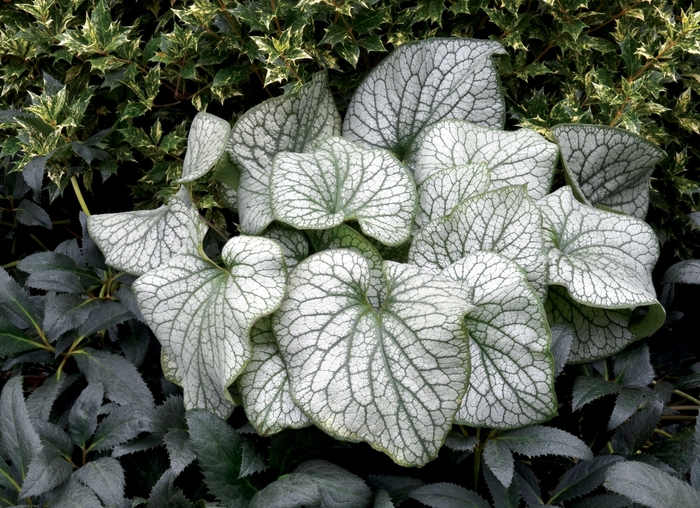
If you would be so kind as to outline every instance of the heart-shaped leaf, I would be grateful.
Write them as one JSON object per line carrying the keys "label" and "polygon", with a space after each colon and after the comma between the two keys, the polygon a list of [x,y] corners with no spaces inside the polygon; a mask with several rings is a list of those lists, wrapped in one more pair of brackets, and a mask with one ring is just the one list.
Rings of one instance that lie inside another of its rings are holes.
{"label": "heart-shaped leaf", "polygon": [[172,197],[168,204],[154,210],[94,215],[88,217],[88,226],[89,234],[104,254],[107,264],[134,274],[141,275],[162,265],[175,255],[187,244],[199,244],[208,230],[201,220],[197,211],[192,204],[186,189],[182,187],[176,195]]}
{"label": "heart-shaped leaf", "polygon": [[384,265],[386,283],[379,308],[373,307],[368,300],[371,272],[369,263],[363,256],[351,250],[333,249],[318,253],[301,262],[290,276],[287,297],[273,319],[274,332],[289,375],[293,398],[308,417],[319,427],[338,438],[354,441],[366,441],[375,448],[388,454],[399,464],[420,466],[435,457],[448,431],[467,386],[468,370],[468,346],[462,318],[471,307],[458,295],[459,284],[416,267],[386,261]]}
{"label": "heart-shaped leaf", "polygon": [[187,148],[183,164],[182,177],[176,182],[181,183],[193,181],[201,177],[213,168],[224,152],[230,131],[230,126],[227,121],[205,112],[199,112],[194,118],[189,132]]}
{"label": "heart-shaped leaf", "polygon": [[341,121],[332,97],[327,88],[327,74],[319,73],[313,76],[313,81],[303,86],[295,92],[268,100],[246,112],[232,128],[228,149],[232,159],[241,171],[237,199],[242,232],[250,234],[258,234],[273,221],[269,192],[269,181],[273,156],[280,152],[307,152],[310,148],[310,144],[315,140],[339,134]]}
{"label": "heart-shaped leaf", "polygon": [[450,167],[432,174],[426,178],[418,188],[419,204],[416,216],[415,223],[419,228],[431,221],[449,215],[455,207],[470,197],[480,194],[488,190],[490,183],[490,176],[488,167],[484,162]]}
{"label": "heart-shaped leaf", "polygon": [[500,253],[517,262],[527,275],[528,279],[542,298],[546,291],[546,267],[547,260],[543,252],[544,244],[539,211],[522,186],[511,186],[502,188],[468,199],[456,208],[451,215],[431,222],[416,235],[409,251],[409,261],[419,266],[439,270],[443,269],[471,253],[482,250]]}
{"label": "heart-shaped leaf", "polygon": [[300,229],[327,229],[337,226],[347,220],[356,219],[366,234],[388,245],[400,245],[409,239],[415,212],[416,200],[415,184],[406,168],[388,151],[377,149],[367,149],[339,137],[331,137],[317,144],[317,149],[314,153],[306,154],[283,152],[274,157],[270,188],[273,214],[276,219]]}
{"label": "heart-shaped leaf", "polygon": [[133,285],[143,316],[163,347],[163,366],[167,377],[183,387],[185,407],[206,409],[224,418],[228,417],[233,407],[227,388],[232,384],[251,358],[250,329],[259,318],[274,311],[281,301],[284,291],[286,272],[282,249],[277,242],[265,238],[238,236],[228,241],[222,249],[222,258],[226,267],[220,267],[192,249],[175,256],[166,265],[139,278]]}
{"label": "heart-shaped leaf", "polygon": [[402,158],[412,149],[415,139],[423,128],[445,118],[455,118],[498,128],[503,128],[505,108],[501,89],[492,58],[493,54],[506,54],[500,44],[487,40],[434,38],[417,42],[403,44],[373,69],[356,91],[348,106],[343,125],[343,136],[366,145],[389,149]]}
{"label": "heart-shaped leaf", "polygon": [[561,150],[567,178],[574,191],[586,204],[603,206],[619,210],[642,219],[646,216],[649,204],[649,181],[654,168],[665,156],[665,152],[643,138],[625,130],[597,125],[566,124],[553,127],[552,132]]}
{"label": "heart-shaped leaf", "polygon": [[556,396],[554,390],[553,360],[549,349],[551,337],[542,303],[528,282],[524,273],[516,263],[501,255],[489,252],[478,252],[464,258],[442,271],[443,275],[464,285],[463,295],[474,308],[465,319],[469,331],[470,343],[471,371],[469,387],[456,417],[457,422],[477,427],[514,428],[548,420],[556,414]]}
{"label": "heart-shaped leaf", "polygon": [[277,241],[281,246],[284,253],[285,260],[288,270],[294,268],[298,263],[309,255],[309,243],[303,232],[289,228],[277,226],[270,226],[261,236]]}
{"label": "heart-shaped leaf", "polygon": [[300,428],[310,424],[309,420],[296,405],[291,397],[287,373],[272,331],[271,317],[265,317],[258,321],[253,327],[250,335],[253,346],[251,359],[238,380],[243,406],[250,422],[260,435],[270,435],[287,428]]}
{"label": "heart-shaped leaf", "polygon": [[413,172],[417,182],[421,183],[429,176],[445,168],[464,164],[483,163],[487,165],[491,178],[491,189],[512,185],[527,185],[528,194],[535,200],[543,198],[549,191],[558,159],[558,151],[556,145],[548,141],[538,133],[527,129],[521,129],[514,131],[505,131],[468,122],[449,119],[439,122],[426,129],[417,142],[417,149],[406,162]]}

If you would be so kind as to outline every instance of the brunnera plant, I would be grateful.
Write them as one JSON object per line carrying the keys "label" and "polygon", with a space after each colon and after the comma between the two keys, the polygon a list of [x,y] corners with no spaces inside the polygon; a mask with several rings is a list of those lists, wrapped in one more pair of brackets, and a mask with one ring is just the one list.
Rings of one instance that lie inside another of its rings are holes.
{"label": "brunnera plant", "polygon": [[[512,430],[549,420],[556,414],[555,376],[566,362],[581,363],[604,358],[660,328],[665,315],[654,291],[650,274],[660,252],[654,231],[645,223],[650,173],[665,153],[642,138],[619,129],[587,125],[559,125],[552,131],[556,144],[531,130],[504,131],[505,104],[492,58],[504,50],[493,41],[437,38],[403,45],[381,62],[359,85],[341,121],[322,72],[295,91],[255,106],[233,125],[208,113],[199,113],[191,125],[179,192],[160,209],[91,216],[87,228],[111,266],[139,276],[133,285],[140,311],[162,346],[162,366],[167,377],[182,387],[185,409],[205,409],[225,419],[239,403],[259,435],[312,425],[341,440],[364,441],[402,465],[421,466],[436,457],[453,423]],[[191,200],[189,185],[217,166],[230,174],[223,191],[238,214],[240,234],[227,241],[216,260],[206,255],[203,242],[208,229]],[[569,186],[551,190],[560,152]]]}

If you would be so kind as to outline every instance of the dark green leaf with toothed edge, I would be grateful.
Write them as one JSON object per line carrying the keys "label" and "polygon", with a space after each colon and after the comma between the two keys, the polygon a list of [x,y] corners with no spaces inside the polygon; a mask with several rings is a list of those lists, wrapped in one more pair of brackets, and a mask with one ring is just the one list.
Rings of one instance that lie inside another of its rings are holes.
{"label": "dark green leaf with toothed edge", "polygon": [[554,371],[555,377],[561,373],[570,355],[571,347],[574,337],[574,331],[570,324],[560,323],[551,327],[552,340],[551,343],[551,350],[554,361]]}
{"label": "dark green leaf with toothed edge", "polygon": [[554,390],[553,360],[549,350],[551,336],[542,304],[519,266],[508,258],[492,252],[478,252],[469,255],[444,269],[441,274],[462,284],[462,297],[474,307],[465,318],[470,340],[471,373],[469,387],[456,417],[457,422],[477,427],[514,428],[547,420],[556,414],[556,398]]}
{"label": "dark green leaf with toothed edge", "polygon": [[41,320],[32,304],[26,291],[0,266],[0,314],[8,320],[12,324],[23,329],[41,325]]}
{"label": "dark green leaf with toothed edge", "polygon": [[177,429],[170,429],[163,438],[170,461],[172,470],[176,475],[180,473],[192,462],[196,459],[196,453],[193,444],[185,430]]}
{"label": "dark green leaf with toothed edge", "polygon": [[553,455],[585,460],[592,460],[593,454],[585,443],[575,436],[557,428],[540,426],[530,426],[525,428],[505,432],[497,438],[509,446],[512,451],[530,457],[546,455]]}
{"label": "dark green leaf with toothed edge", "polygon": [[626,130],[597,125],[571,124],[565,124],[552,127],[552,132],[561,150],[567,178],[577,194],[588,204],[599,205],[619,210],[642,219],[645,218],[649,204],[649,188],[650,178],[654,168],[666,155],[663,151],[645,139]]}
{"label": "dark green leaf with toothed edge", "polygon": [[[462,318],[471,309],[470,305],[456,295],[460,290],[459,284],[413,266],[384,262],[385,284],[381,294],[368,297],[381,284],[371,284],[372,273],[369,261],[352,250],[332,249],[315,254],[300,263],[290,276],[287,297],[273,319],[273,328],[288,372],[293,398],[305,414],[322,429],[341,439],[369,442],[376,449],[387,452],[399,465],[422,465],[434,458],[448,431],[466,387],[468,375],[468,348]],[[375,309],[369,301],[378,301],[381,306]]]}
{"label": "dark green leaf with toothed edge", "polygon": [[432,508],[490,508],[490,505],[481,497],[476,493],[454,484],[446,483],[436,483],[420,487],[410,493],[410,497]]}
{"label": "dark green leaf with toothed edge", "polygon": [[409,261],[414,264],[436,270],[443,269],[467,255],[481,250],[497,252],[518,263],[525,272],[529,281],[542,298],[546,292],[546,282],[547,259],[543,251],[544,242],[539,211],[527,194],[524,187],[512,186],[491,191],[469,199],[460,205],[448,216],[431,222],[416,235],[409,251]]}
{"label": "dark green leaf with toothed edge", "polygon": [[504,487],[488,468],[483,468],[483,475],[492,498],[494,507],[503,508],[519,508],[521,498],[517,482],[513,478],[508,488]]}
{"label": "dark green leaf with toothed edge", "polygon": [[614,492],[623,495],[633,501],[647,507],[654,508],[688,508],[692,506],[700,506],[700,492],[694,489],[686,483],[652,466],[638,462],[625,461],[611,467],[606,474],[605,487]]}
{"label": "dark green leaf with toothed edge", "polygon": [[573,411],[579,409],[592,401],[604,396],[619,393],[622,387],[614,382],[608,381],[596,376],[578,376],[574,382],[572,406]]}
{"label": "dark green leaf with toothed edge", "polygon": [[505,104],[491,55],[505,54],[501,44],[486,40],[433,38],[426,40],[403,44],[373,69],[356,91],[348,106],[343,125],[343,137],[371,146],[386,148],[403,157],[413,149],[414,141],[423,128],[445,118],[455,118],[502,129],[505,118]]}
{"label": "dark green leaf with toothed edge", "polygon": [[332,97],[327,87],[328,78],[324,72],[314,75],[312,82],[306,84],[295,92],[268,100],[246,112],[233,126],[227,150],[233,161],[241,170],[239,186],[237,196],[242,232],[249,234],[258,234],[274,219],[270,205],[269,180],[273,156],[280,152],[302,153],[310,150],[310,145],[316,140],[339,134],[341,121]]}
{"label": "dark green leaf with toothed edge", "polygon": [[249,419],[260,435],[268,435],[276,433],[285,428],[298,428],[310,425],[309,420],[294,402],[291,396],[289,385],[288,375],[272,331],[271,317],[265,317],[258,321],[252,328],[250,335],[253,346],[251,360],[245,368],[238,381],[244,408]]}
{"label": "dark green leaf with toothed edge", "polygon": [[46,211],[41,207],[29,199],[23,199],[15,209],[17,221],[21,224],[29,226],[41,226],[49,229],[53,229],[53,225],[51,219]]}
{"label": "dark green leaf with toothed edge", "polygon": [[177,475],[172,469],[167,469],[153,487],[147,503],[148,508],[192,508],[192,504],[185,496],[180,489],[174,486],[174,481]]}
{"label": "dark green leaf with toothed edge", "polygon": [[226,268],[219,267],[197,252],[179,254],[162,267],[139,278],[133,285],[144,317],[163,347],[162,354],[164,371],[167,377],[183,387],[185,407],[207,409],[222,417],[228,417],[234,406],[227,389],[243,370],[252,355],[249,333],[254,323],[260,318],[273,312],[278,306],[284,294],[286,271],[282,248],[276,241],[259,237],[237,236],[228,241],[221,252]]}
{"label": "dark green leaf with toothed edge", "polygon": [[68,481],[60,490],[56,495],[51,497],[51,506],[59,508],[103,508],[102,504],[92,489],[88,488],[78,481],[75,474],[72,474]]}
{"label": "dark green leaf with toothed edge", "polygon": [[493,474],[503,486],[507,488],[512,482],[514,470],[514,461],[512,453],[508,446],[497,439],[491,439],[487,441],[483,451],[483,461]]}
{"label": "dark green leaf with toothed edge", "polygon": [[65,482],[71,474],[73,467],[65,458],[49,450],[40,450],[33,457],[29,465],[27,475],[22,484],[22,489],[19,494],[20,499],[22,499],[40,496],[56,488]]}
{"label": "dark green leaf with toothed edge", "polygon": [[392,155],[384,150],[364,148],[339,137],[331,137],[317,144],[314,152],[309,154],[281,153],[274,157],[270,179],[270,192],[272,211],[275,219],[301,229],[329,229],[351,219],[357,220],[364,233],[388,245],[399,245],[409,240],[416,207],[416,191],[414,182],[406,168]]}
{"label": "dark green leaf with toothed edge", "polygon": [[662,282],[665,284],[675,283],[692,284],[700,284],[700,260],[691,259],[679,262],[671,266],[664,274]]}
{"label": "dark green leaf with toothed edge", "polygon": [[374,499],[373,503],[372,508],[394,508],[395,505],[392,502],[390,495],[386,491],[382,490],[376,493]]}
{"label": "dark green leaf with toothed edge", "polygon": [[102,384],[93,382],[86,387],[81,393],[71,408],[68,417],[68,434],[75,444],[81,447],[85,447],[94,433],[97,426],[97,421],[100,409],[102,405],[104,394],[104,388]]}
{"label": "dark green leaf with toothed edge", "polygon": [[124,471],[120,463],[116,459],[109,457],[102,457],[90,462],[89,462],[75,472],[75,477],[84,485],[93,490],[103,503],[108,507],[112,507],[121,508],[125,506],[126,500],[124,496],[125,482]]}
{"label": "dark green leaf with toothed edge", "polygon": [[281,477],[258,492],[251,500],[249,508],[295,508],[299,506],[317,506],[327,508],[363,508],[369,505],[372,497],[371,492],[363,480],[338,466],[321,460],[314,460],[302,464],[288,475]]}
{"label": "dark green leaf with toothed edge", "polygon": [[586,494],[593,490],[602,484],[605,478],[606,471],[614,464],[623,460],[620,456],[605,455],[596,457],[591,461],[584,461],[577,464],[564,475],[555,488],[549,501],[550,503],[560,503]]}
{"label": "dark green leaf with toothed edge", "polygon": [[91,237],[105,255],[107,264],[134,274],[140,275],[160,267],[184,248],[199,244],[205,236],[207,228],[202,222],[197,211],[193,206],[186,189],[182,187],[178,193],[170,199],[169,203],[154,210],[95,215],[88,217],[88,228]]}
{"label": "dark green leaf with toothed edge", "polygon": [[19,354],[34,349],[39,349],[42,345],[32,337],[14,325],[4,318],[0,317],[0,356],[2,358]]}
{"label": "dark green leaf with toothed edge", "polygon": [[188,143],[183,165],[182,176],[176,183],[184,183],[196,180],[211,170],[224,153],[230,132],[230,126],[227,121],[205,112],[199,112],[193,120],[188,136]]}
{"label": "dark green leaf with toothed edge", "polygon": [[648,394],[643,391],[639,390],[623,388],[618,395],[615,402],[615,406],[609,420],[608,426],[608,430],[614,430],[622,424],[638,410],[646,400]]}
{"label": "dark green leaf with toothed edge", "polygon": [[109,415],[105,419],[101,421],[95,433],[90,446],[93,450],[98,451],[108,450],[127,442],[137,437],[141,432],[149,432],[153,430],[152,416],[152,412],[144,409],[143,407],[135,405],[126,405],[116,407],[110,411]]}
{"label": "dark green leaf with toothed edge", "polygon": [[422,184],[428,177],[445,168],[470,164],[485,164],[488,169],[490,177],[490,190],[511,185],[527,185],[528,194],[535,200],[545,197],[550,189],[558,157],[557,147],[536,132],[524,128],[510,132],[457,120],[444,120],[427,128],[420,136],[417,142],[418,147],[406,161],[407,166],[412,170],[417,183]]}
{"label": "dark green leaf with toothed edge", "polygon": [[27,476],[31,460],[39,451],[41,447],[40,438],[29,422],[29,418],[22,390],[22,376],[13,376],[4,386],[0,395],[0,452],[4,458],[8,459],[20,474],[22,481]]}

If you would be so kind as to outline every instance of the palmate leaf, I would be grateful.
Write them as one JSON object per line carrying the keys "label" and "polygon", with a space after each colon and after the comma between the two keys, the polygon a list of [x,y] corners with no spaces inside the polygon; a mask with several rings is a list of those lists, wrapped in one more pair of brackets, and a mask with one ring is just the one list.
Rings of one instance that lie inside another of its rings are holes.
{"label": "palmate leaf", "polygon": [[[465,318],[470,340],[471,373],[469,387],[456,417],[457,422],[477,427],[514,428],[547,420],[556,415],[556,398],[554,390],[553,358],[549,350],[551,337],[544,310],[538,297],[528,282],[524,273],[516,263],[498,254],[487,252],[479,252],[464,258],[443,270],[441,274],[464,285],[462,296],[475,307]],[[500,481],[501,476],[494,471]]]}
{"label": "palmate leaf", "polygon": [[217,162],[224,153],[230,131],[230,127],[228,122],[213,115],[200,111],[193,120],[188,136],[188,143],[183,165],[182,176],[176,183],[191,182],[201,177],[214,167]]}
{"label": "palmate leaf", "polygon": [[389,149],[401,158],[411,151],[416,138],[423,128],[445,118],[456,118],[496,128],[503,128],[505,108],[501,89],[492,58],[493,54],[505,54],[502,45],[486,40],[433,38],[427,40],[403,44],[373,69],[356,91],[348,106],[343,125],[343,137],[369,146]]}
{"label": "palmate leaf", "polygon": [[497,128],[491,128],[468,122],[449,119],[441,121],[427,128],[421,135],[417,142],[417,149],[406,162],[411,169],[417,182],[422,183],[431,175],[446,168],[468,164],[482,163],[487,165],[490,175],[490,189],[511,185],[527,185],[528,194],[535,200],[543,198],[549,192],[558,158],[557,146],[535,132],[524,128],[514,131],[504,131]]}
{"label": "palmate leaf", "polygon": [[646,216],[649,204],[649,181],[654,168],[666,155],[663,151],[645,139],[628,131],[599,125],[565,124],[553,127],[552,132],[561,150],[567,179],[577,195],[586,203],[592,205],[599,205],[619,210],[643,220]]}
{"label": "palmate leaf", "polygon": [[543,252],[544,241],[541,226],[541,219],[539,211],[522,186],[512,186],[498,189],[470,198],[457,207],[449,216],[431,222],[416,235],[409,251],[409,262],[435,270],[441,270],[469,254],[480,250],[497,252],[517,262],[525,272],[529,281],[542,298],[546,291],[546,273],[547,259]]}
{"label": "palmate leaf", "polygon": [[385,150],[367,149],[338,137],[331,137],[317,144],[314,152],[310,154],[280,153],[273,160],[270,182],[270,194],[273,214],[276,219],[300,229],[329,229],[351,219],[357,220],[363,232],[387,245],[399,245],[409,240],[416,207],[416,194],[415,185],[408,171],[395,157]]}
{"label": "palmate leaf", "polygon": [[162,265],[175,255],[187,244],[198,245],[203,239],[207,229],[200,219],[197,211],[192,205],[186,189],[182,187],[178,193],[172,197],[169,203],[155,210],[139,211],[109,214],[93,215],[88,218],[88,229],[91,237],[105,255],[107,264],[137,275],[141,275]]}
{"label": "palmate leaf", "polygon": [[206,408],[225,419],[234,407],[227,389],[242,371],[252,355],[249,333],[256,320],[276,310],[284,294],[286,270],[281,246],[276,241],[257,237],[238,236],[231,239],[222,249],[222,258],[226,266],[219,267],[196,251],[180,253],[162,267],[139,278],[133,286],[144,317],[163,347],[162,362],[167,377],[183,387],[185,408]]}
{"label": "palmate leaf", "polygon": [[239,186],[237,195],[241,230],[248,234],[258,234],[273,221],[269,192],[269,181],[273,156],[282,151],[298,153],[309,151],[313,141],[340,133],[340,118],[331,95],[327,88],[328,77],[324,72],[314,75],[312,82],[306,84],[295,92],[268,100],[246,112],[233,127],[227,149],[233,161],[241,170]]}
{"label": "palmate leaf", "polygon": [[273,319],[273,328],[288,372],[293,398],[306,415],[319,427],[338,438],[354,441],[366,441],[375,448],[388,454],[399,464],[419,466],[434,458],[448,431],[466,387],[468,375],[468,349],[462,318],[472,307],[457,295],[459,284],[412,266],[389,262],[384,263],[386,285],[378,300],[382,306],[374,308],[366,295],[372,291],[370,264],[363,256],[351,250],[333,249],[315,254],[299,264],[290,276],[287,296]]}

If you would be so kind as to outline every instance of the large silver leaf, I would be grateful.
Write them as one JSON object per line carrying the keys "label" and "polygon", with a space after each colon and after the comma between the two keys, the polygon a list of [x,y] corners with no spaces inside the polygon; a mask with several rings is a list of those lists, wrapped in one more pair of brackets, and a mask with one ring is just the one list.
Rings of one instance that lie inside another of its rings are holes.
{"label": "large silver leaf", "polygon": [[469,387],[456,417],[456,422],[478,427],[515,428],[548,420],[556,415],[556,396],[554,390],[553,360],[550,350],[551,335],[542,303],[528,282],[524,273],[516,263],[505,257],[491,252],[478,252],[462,259],[441,272],[445,276],[464,285],[463,297],[475,307],[465,318],[470,340],[471,373]]}
{"label": "large silver leaf", "polygon": [[426,40],[403,44],[376,66],[357,89],[348,107],[343,124],[343,137],[371,146],[389,149],[402,158],[413,149],[414,141],[423,128],[445,118],[456,118],[502,129],[505,118],[505,106],[499,81],[491,55],[506,53],[501,45],[493,41],[451,38],[434,38]]}
{"label": "large silver leaf", "polygon": [[328,229],[339,225],[348,220],[356,219],[364,233],[388,245],[399,245],[409,240],[416,207],[416,191],[414,182],[408,170],[389,151],[377,149],[367,149],[339,137],[331,137],[317,144],[317,150],[310,154],[283,152],[274,157],[270,186],[270,192],[273,214],[275,219],[301,229]]}
{"label": "large silver leaf", "polygon": [[212,169],[224,152],[230,131],[230,126],[228,122],[213,115],[200,111],[193,120],[188,136],[187,150],[183,164],[182,176],[178,183],[191,182],[201,177]]}
{"label": "large silver leaf", "polygon": [[353,441],[366,441],[374,448],[387,453],[399,464],[421,466],[435,457],[448,431],[467,386],[469,358],[467,338],[462,318],[472,307],[458,296],[461,285],[413,266],[386,261],[384,267],[387,283],[384,297],[379,308],[372,307],[366,295],[371,286],[370,263],[361,255],[349,249],[331,249],[316,254],[301,262],[290,276],[287,296],[279,310],[273,317],[273,328],[288,372],[293,398],[306,415],[319,427],[338,438]]}
{"label": "large silver leaf", "polygon": [[552,128],[552,133],[556,139],[561,151],[567,178],[575,193],[587,204],[600,205],[619,210],[642,219],[646,216],[649,204],[649,183],[654,167],[666,156],[665,152],[643,138],[625,130],[598,125],[564,124]]}
{"label": "large silver leaf", "polygon": [[429,127],[420,137],[417,143],[418,148],[405,163],[413,170],[417,183],[421,183],[429,176],[445,168],[464,164],[483,163],[487,165],[491,178],[491,189],[512,185],[527,185],[528,193],[535,200],[543,198],[549,191],[558,159],[558,151],[556,145],[548,141],[538,133],[525,129],[506,131],[459,120],[444,120]]}
{"label": "large silver leaf", "polygon": [[114,267],[137,275],[141,275],[162,265],[175,255],[186,245],[197,245],[202,241],[207,230],[196,209],[192,204],[186,189],[182,187],[170,200],[168,204],[154,210],[92,215],[87,220],[89,234],[104,254],[106,263]]}
{"label": "large silver leaf", "polygon": [[419,266],[439,270],[443,269],[471,253],[478,251],[491,251],[500,253],[517,262],[525,272],[540,296],[544,297],[546,290],[547,260],[543,250],[544,243],[541,225],[541,218],[537,207],[528,196],[523,186],[512,186],[498,189],[466,200],[453,211],[451,215],[431,222],[416,235],[409,251],[409,261]]}
{"label": "large silver leaf", "polygon": [[269,182],[272,160],[276,154],[283,151],[294,152],[308,152],[311,144],[315,140],[339,134],[341,120],[327,86],[327,74],[319,73],[314,76],[312,82],[305,85],[295,92],[268,100],[246,112],[232,128],[228,151],[241,172],[237,198],[242,232],[250,234],[258,234],[273,220],[272,211],[270,207]]}
{"label": "large silver leaf", "polygon": [[185,408],[204,408],[226,419],[234,407],[227,390],[251,358],[250,330],[258,319],[273,312],[283,298],[286,276],[286,270],[281,245],[266,238],[239,236],[228,241],[222,249],[222,258],[226,267],[219,267],[194,249],[177,255],[165,265],[139,278],[133,285],[142,314],[163,347],[163,367],[167,377],[183,387]]}
{"label": "large silver leaf", "polygon": [[272,331],[271,317],[263,317],[253,327],[251,333],[251,339],[253,346],[251,360],[245,368],[238,381],[241,393],[242,403],[250,422],[260,435],[270,435],[287,428],[298,428],[310,425],[308,419],[295,404],[290,393],[288,376]]}

